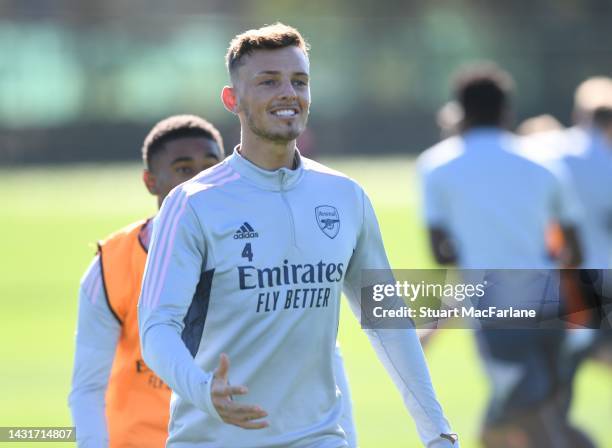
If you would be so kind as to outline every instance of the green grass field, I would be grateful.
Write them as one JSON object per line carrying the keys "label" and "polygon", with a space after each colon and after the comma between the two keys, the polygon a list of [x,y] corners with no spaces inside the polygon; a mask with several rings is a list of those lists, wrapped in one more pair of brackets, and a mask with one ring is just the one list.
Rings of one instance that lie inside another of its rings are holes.
{"label": "green grass field", "polygon": [[[2,317],[0,328],[0,426],[69,426],[70,417],[67,401],[71,374],[78,285],[80,277],[95,251],[95,241],[122,226],[155,213],[155,200],[147,194],[140,180],[140,167],[134,164],[0,170],[0,249]],[[391,382],[382,368],[348,308],[344,306],[341,319],[340,340],[351,385],[358,433],[361,447],[420,447],[413,424]],[[432,267],[418,215],[418,201],[412,164],[408,158],[387,159],[332,159],[325,162],[359,180],[370,194],[378,214],[390,260],[395,268]],[[480,419],[487,393],[487,382],[467,330],[441,331],[426,350],[435,387],[448,417],[461,438],[463,448],[478,447],[477,438]],[[594,436],[600,447],[612,448],[612,441],[606,435],[612,416],[612,371],[600,365],[591,362],[580,370],[572,419]]]}

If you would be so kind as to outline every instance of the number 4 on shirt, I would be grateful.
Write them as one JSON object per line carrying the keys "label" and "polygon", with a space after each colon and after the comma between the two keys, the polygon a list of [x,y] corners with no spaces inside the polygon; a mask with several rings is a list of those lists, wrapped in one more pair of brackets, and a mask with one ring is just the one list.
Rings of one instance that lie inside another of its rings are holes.
{"label": "number 4 on shirt", "polygon": [[244,258],[248,258],[248,262],[252,262],[253,256],[252,248],[251,247],[251,243],[247,243],[244,248],[241,256]]}

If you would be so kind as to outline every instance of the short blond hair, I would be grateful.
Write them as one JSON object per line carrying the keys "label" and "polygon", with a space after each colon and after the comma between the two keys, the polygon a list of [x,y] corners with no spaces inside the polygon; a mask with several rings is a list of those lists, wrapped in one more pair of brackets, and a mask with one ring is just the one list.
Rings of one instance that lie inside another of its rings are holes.
{"label": "short blond hair", "polygon": [[239,34],[232,39],[226,54],[226,65],[229,73],[231,76],[240,65],[243,58],[248,55],[257,50],[271,50],[294,46],[300,48],[308,56],[309,45],[297,29],[279,22],[256,29],[251,29]]}
{"label": "short blond hair", "polygon": [[589,78],[581,83],[576,89],[574,97],[574,107],[578,120],[591,120],[594,113],[597,109],[604,108],[612,108],[612,79],[604,76],[597,76]]}
{"label": "short blond hair", "polygon": [[549,114],[544,114],[526,119],[517,127],[517,134],[526,136],[549,131],[554,131],[563,129],[563,125],[553,116]]}

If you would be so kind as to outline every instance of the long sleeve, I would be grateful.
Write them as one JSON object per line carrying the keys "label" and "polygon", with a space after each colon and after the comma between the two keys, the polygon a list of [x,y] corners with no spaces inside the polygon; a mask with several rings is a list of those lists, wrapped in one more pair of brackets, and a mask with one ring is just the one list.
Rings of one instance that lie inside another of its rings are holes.
{"label": "long sleeve", "polygon": [[344,367],[343,359],[339,345],[336,344],[334,355],[334,370],[337,386],[341,393],[342,399],[342,415],[340,423],[341,426],[346,435],[348,444],[350,448],[357,448],[357,434],[352,411],[352,403],[349,384]]}
{"label": "long sleeve", "polygon": [[566,166],[560,162],[549,162],[546,166],[554,174],[555,188],[552,208],[554,213],[554,218],[558,220],[563,226],[574,226],[578,224],[583,217],[584,212],[576,195],[576,191],[572,177]]}
{"label": "long sleeve", "polygon": [[445,227],[448,220],[447,213],[448,207],[446,204],[445,196],[440,188],[441,184],[437,178],[437,173],[429,169],[422,160],[418,165],[419,172],[421,177],[421,199],[424,215],[424,219],[427,225],[431,227]]}
{"label": "long sleeve", "polygon": [[181,337],[184,326],[184,320],[190,306],[205,263],[206,247],[204,236],[199,222],[188,201],[188,197],[184,190],[175,189],[166,199],[154,223],[152,238],[143,280],[142,291],[138,306],[138,314],[142,353],[146,364],[162,378],[170,387],[177,394],[211,416],[220,419],[211,401],[210,389],[213,374],[202,370],[195,364],[194,359]]}
{"label": "long sleeve", "polygon": [[[436,398],[422,349],[415,328],[409,329],[364,329],[377,355],[402,395],[405,405],[414,419],[422,442],[428,448],[458,447],[460,443],[445,439],[450,432],[450,427]],[[392,282],[392,276],[374,211],[370,202],[363,192],[363,220],[361,232],[347,271],[344,286],[344,290],[354,314],[361,320],[360,294],[362,286],[373,286],[361,284],[362,269],[377,269],[383,282]]]}
{"label": "long sleeve", "polygon": [[109,442],[105,413],[105,396],[118,339],[121,331],[120,324],[112,314],[108,306],[103,286],[99,257],[96,256],[85,273],[80,286],[76,344],[71,391],[69,397],[69,404],[77,436],[77,445],[81,448],[90,448],[107,447]]}

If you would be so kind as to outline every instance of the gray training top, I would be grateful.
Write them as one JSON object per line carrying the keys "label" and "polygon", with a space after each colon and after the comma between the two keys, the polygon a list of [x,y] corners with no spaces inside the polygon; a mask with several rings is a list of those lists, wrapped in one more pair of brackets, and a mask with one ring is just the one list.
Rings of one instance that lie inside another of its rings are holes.
{"label": "gray training top", "polygon": [[[353,311],[359,318],[361,269],[389,269],[374,210],[360,186],[346,176],[296,154],[297,169],[262,170],[242,157],[236,149],[231,157],[171,191],[156,219],[139,304],[139,324],[144,361],[173,389],[168,447],[347,447],[344,433],[340,430],[341,402],[332,370],[342,289],[348,298]],[[420,437],[427,448],[459,446],[444,438],[450,428],[436,399],[418,338],[414,330],[367,330],[370,342],[400,391],[406,405],[415,420]],[[212,403],[210,391],[212,376],[222,352],[230,357],[229,383],[247,385],[250,393],[233,399],[260,406],[268,412],[269,428],[248,431],[222,422]]]}

